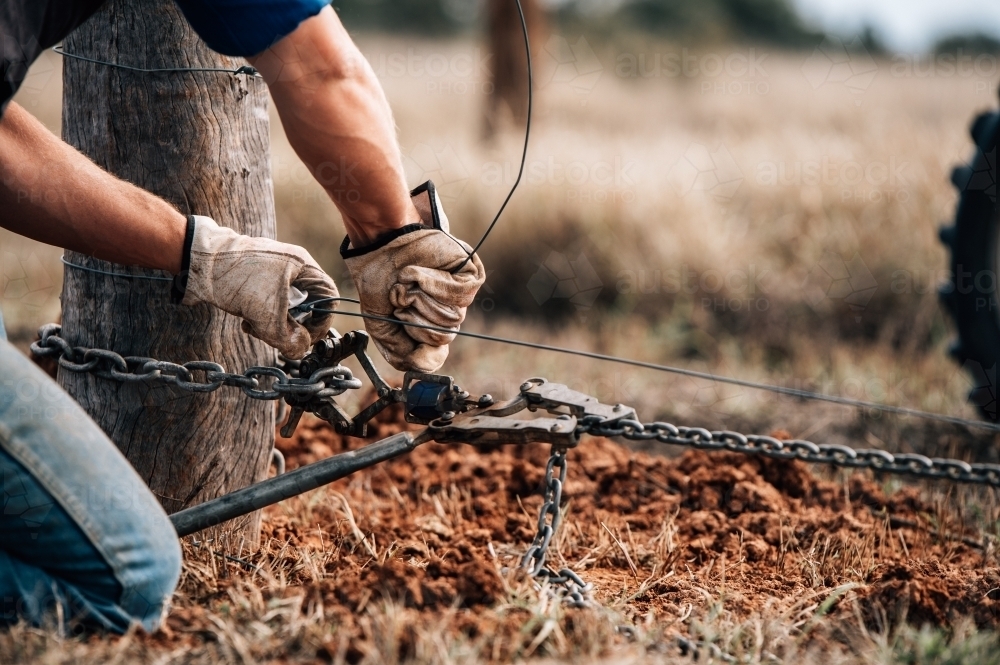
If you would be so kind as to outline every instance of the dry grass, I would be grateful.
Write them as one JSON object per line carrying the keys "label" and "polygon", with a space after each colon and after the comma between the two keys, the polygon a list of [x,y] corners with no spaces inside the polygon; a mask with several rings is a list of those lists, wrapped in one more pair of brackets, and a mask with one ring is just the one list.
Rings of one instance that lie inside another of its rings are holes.
{"label": "dry grass", "polygon": [[[597,47],[600,74],[564,82],[561,72],[543,71],[527,179],[483,252],[491,276],[471,315],[469,328],[670,363],[756,380],[975,417],[964,398],[969,382],[944,355],[949,327],[937,304],[934,287],[945,278],[945,256],[936,239],[937,225],[950,217],[956,199],[946,174],[970,152],[966,128],[973,114],[995,105],[996,81],[975,77],[915,77],[884,60],[871,84],[856,90],[829,81],[814,88],[803,72],[805,56],[767,53],[758,75],[620,77],[616,69],[630,53]],[[821,598],[775,603],[752,619],[733,618],[718,593],[698,612],[649,622],[629,616],[627,595],[596,613],[570,615],[513,580],[507,595],[491,612],[519,623],[511,653],[562,659],[673,662],[671,634],[680,625],[750,662],[769,662],[775,653],[785,662],[995,662],[995,637],[956,624],[950,636],[907,628],[889,636],[857,630],[852,643],[813,654],[799,651],[803,628],[816,625]],[[822,405],[802,404],[745,390],[469,341],[456,342],[447,370],[471,390],[509,396],[526,376],[543,375],[612,402],[634,403],[645,418],[666,417],[688,424],[766,431],[776,427],[817,440],[993,460],[994,437]],[[213,636],[171,653],[133,636],[81,643],[21,627],[0,637],[4,662],[250,662],[308,660],[320,645],[337,662],[336,630],[290,581],[319,574],[325,549],[289,552],[274,540],[253,561],[264,569],[265,583],[202,551],[188,550],[180,607],[211,603]],[[520,136],[515,130],[486,145],[479,140],[483,79],[477,76],[427,74],[433,63],[476,61],[476,44],[409,43],[371,37],[361,43],[381,74],[395,110],[411,185],[433,177],[441,187],[455,230],[469,240],[481,234],[516,172]],[[306,245],[345,287],[350,283],[336,250],[342,233],[336,212],[293,155],[275,123],[273,147],[280,237]],[[394,662],[400,637],[414,640],[411,662],[477,662],[493,644],[452,638],[449,610],[429,617],[390,598],[373,599],[359,615],[368,627],[364,662]],[[25,344],[34,328],[58,314],[59,252],[2,232],[3,310],[13,337]],[[47,56],[19,101],[56,129],[58,119],[58,62]],[[571,261],[578,284],[563,294],[530,288],[562,259]],[[603,531],[594,556],[627,558],[638,556],[624,536]],[[864,266],[853,302],[831,288],[829,273]],[[283,510],[309,524],[311,497],[289,502]],[[936,499],[975,512],[977,504],[964,491]],[[682,46],[638,46],[633,54],[680,53]],[[351,534],[337,547],[384,548]],[[702,58],[750,55],[745,47],[698,54]],[[978,528],[996,535],[991,509],[983,509]],[[644,556],[670,556],[666,535]],[[615,629],[626,621],[640,627],[634,640]],[[393,55],[416,56],[400,72]],[[217,592],[221,575],[237,576]],[[597,71],[582,57],[579,71]]]}
{"label": "dry grass", "polygon": [[[877,585],[871,571],[913,550],[913,560],[955,560],[945,539],[891,527],[887,522],[852,538],[849,530],[809,541],[797,539],[796,512],[783,512],[781,549],[765,561],[743,552],[730,558],[706,551],[708,560],[692,557],[689,531],[697,514],[688,507],[663,513],[658,527],[642,529],[636,517],[602,509],[598,524],[580,500],[567,506],[564,527],[553,545],[553,563],[572,566],[596,585],[596,607],[579,611],[561,606],[521,577],[504,571],[524,549],[515,535],[533,520],[526,516],[501,539],[476,548],[479,563],[464,568],[496,596],[488,603],[466,602],[467,598],[428,597],[428,590],[462,578],[452,570],[438,578],[423,572],[452,558],[490,526],[473,508],[478,497],[500,498],[486,488],[469,483],[469,469],[512,461],[448,451],[424,454],[416,467],[423,475],[416,492],[396,475],[412,470],[403,462],[367,472],[268,509],[262,550],[226,560],[202,545],[185,544],[185,568],[166,628],[151,636],[136,633],[117,638],[75,639],[21,626],[0,634],[0,652],[5,662],[308,663],[467,663],[523,661],[534,657],[546,662],[948,663],[991,662],[998,642],[991,632],[977,632],[972,618],[934,629],[907,626],[896,598],[884,597],[874,605],[858,592]],[[996,520],[1000,507],[990,493],[964,491],[959,505],[981,509],[979,517],[957,515],[950,501],[932,520],[941,533],[975,533]],[[462,455],[456,484],[435,487],[431,469],[452,467]],[[638,466],[659,473],[670,468],[662,460],[618,454]],[[596,445],[581,453],[589,473],[601,467]],[[773,593],[795,577],[806,582],[793,593]],[[698,654],[684,654],[678,645],[680,637],[700,645]],[[569,488],[585,479],[583,465],[574,463]],[[982,555],[980,568],[996,570],[996,552]],[[721,463],[720,477],[732,473],[732,456]],[[527,511],[537,510],[538,496],[524,497]],[[662,502],[668,494],[651,494],[649,501]],[[905,589],[916,609],[921,599]],[[399,486],[405,496],[385,490]],[[663,479],[676,489],[675,477]],[[405,577],[385,573],[406,570]]]}

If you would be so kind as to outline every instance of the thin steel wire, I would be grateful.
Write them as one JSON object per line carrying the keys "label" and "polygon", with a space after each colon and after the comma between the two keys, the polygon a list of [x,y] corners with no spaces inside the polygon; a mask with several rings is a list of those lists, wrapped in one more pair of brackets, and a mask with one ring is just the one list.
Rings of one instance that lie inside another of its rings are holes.
{"label": "thin steel wire", "polygon": [[531,56],[530,41],[524,11],[520,0],[515,0],[521,24],[527,64],[527,113],[523,148],[519,170],[515,181],[492,221],[483,235],[464,261],[451,272],[456,273],[464,267],[479,250],[496,225],[520,183],[525,169],[531,127],[533,103],[533,74]]}
{"label": "thin steel wire", "polygon": [[68,261],[64,255],[59,258],[64,265],[83,271],[110,276],[134,279],[139,279],[155,281],[161,281],[172,282],[175,278],[169,277],[113,272],[90,267]]}
{"label": "thin steel wire", "polygon": [[261,78],[259,73],[253,66],[245,65],[235,69],[203,67],[187,68],[144,68],[105,61],[100,60],[65,51],[61,44],[51,49],[61,56],[104,66],[140,73],[195,73],[199,72],[224,73],[235,75],[244,74],[254,78]]}
{"label": "thin steel wire", "polygon": [[823,394],[805,390],[757,382],[667,365],[522,340],[511,339],[474,332],[455,330],[362,313],[314,308],[317,313],[343,315],[375,320],[493,342],[582,357],[670,373],[800,398],[805,400],[822,401],[840,405],[873,410],[992,431],[1000,432],[1000,425],[904,407]]}

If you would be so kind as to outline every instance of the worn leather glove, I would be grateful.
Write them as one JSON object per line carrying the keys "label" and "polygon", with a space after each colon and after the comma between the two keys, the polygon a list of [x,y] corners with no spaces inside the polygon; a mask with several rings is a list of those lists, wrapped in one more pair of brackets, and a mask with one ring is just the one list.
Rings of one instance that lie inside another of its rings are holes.
{"label": "worn leather glove", "polygon": [[[450,234],[448,221],[432,183],[428,181],[410,193],[424,224],[411,224],[383,235],[370,245],[354,249],[346,237],[340,250],[358,290],[363,313],[457,331],[485,278],[485,270],[478,256],[472,256],[456,274],[450,273],[469,258],[471,247]],[[394,323],[365,319],[365,325],[378,349],[393,367],[401,371],[412,370],[432,372],[442,366],[448,355],[448,345],[457,335],[409,327]]]}
{"label": "worn leather glove", "polygon": [[[275,347],[287,358],[300,359],[308,353],[312,344],[322,338],[331,327],[333,316],[314,314],[301,322],[296,321],[288,311],[291,306],[290,297],[298,291],[306,293],[309,300],[339,296],[336,285],[305,249],[270,239],[241,235],[207,217],[193,216],[189,218],[188,237],[189,247],[186,285],[181,303],[188,306],[203,303],[208,303],[241,318],[243,331]],[[323,308],[335,309],[334,303]]]}

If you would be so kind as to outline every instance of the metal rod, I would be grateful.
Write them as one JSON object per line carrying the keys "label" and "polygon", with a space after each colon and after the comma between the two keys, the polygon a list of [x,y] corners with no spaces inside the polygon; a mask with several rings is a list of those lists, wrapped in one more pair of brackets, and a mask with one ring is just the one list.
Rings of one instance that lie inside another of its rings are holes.
{"label": "metal rod", "polygon": [[410,432],[402,432],[359,449],[337,455],[308,465],[176,513],[170,516],[179,537],[183,537],[311,490],[410,451],[425,441],[423,437],[414,438]]}

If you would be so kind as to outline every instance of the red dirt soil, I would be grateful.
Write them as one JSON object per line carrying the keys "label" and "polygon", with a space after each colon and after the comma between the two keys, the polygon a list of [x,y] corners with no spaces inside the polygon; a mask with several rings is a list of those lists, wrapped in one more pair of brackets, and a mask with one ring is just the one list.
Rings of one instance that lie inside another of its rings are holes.
{"label": "red dirt soil", "polygon": [[[991,547],[981,547],[953,513],[925,504],[914,486],[885,495],[870,476],[856,473],[839,482],[817,478],[806,465],[726,453],[687,452],[676,458],[636,452],[606,439],[586,439],[569,454],[569,472],[563,495],[567,514],[549,560],[557,567],[568,564],[594,585],[594,599],[638,621],[664,622],[700,612],[720,601],[735,620],[744,620],[776,605],[808,617],[836,588],[852,582],[855,586],[836,595],[829,612],[847,621],[857,616],[874,628],[905,618],[915,624],[947,625],[961,615],[971,617],[981,628],[1000,624],[1000,572]],[[548,446],[507,447],[483,453],[472,447],[426,444],[410,454],[338,482],[313,495],[266,510],[262,549],[293,560],[304,552],[321,554],[320,571],[289,573],[284,593],[305,593],[305,606],[319,606],[343,636],[365,633],[359,619],[368,603],[389,597],[430,617],[457,605],[454,628],[471,637],[518,622],[515,614],[484,611],[506,598],[511,580],[499,571],[514,566],[534,535]],[[360,445],[360,441],[337,436],[324,422],[306,418],[292,439],[277,441],[290,469]],[[204,620],[198,603],[183,603],[170,617],[166,631],[189,631]],[[375,425],[380,438],[406,427],[396,412]],[[187,589],[208,602],[221,596],[226,581],[216,591]],[[232,576],[250,575],[233,566]]]}

